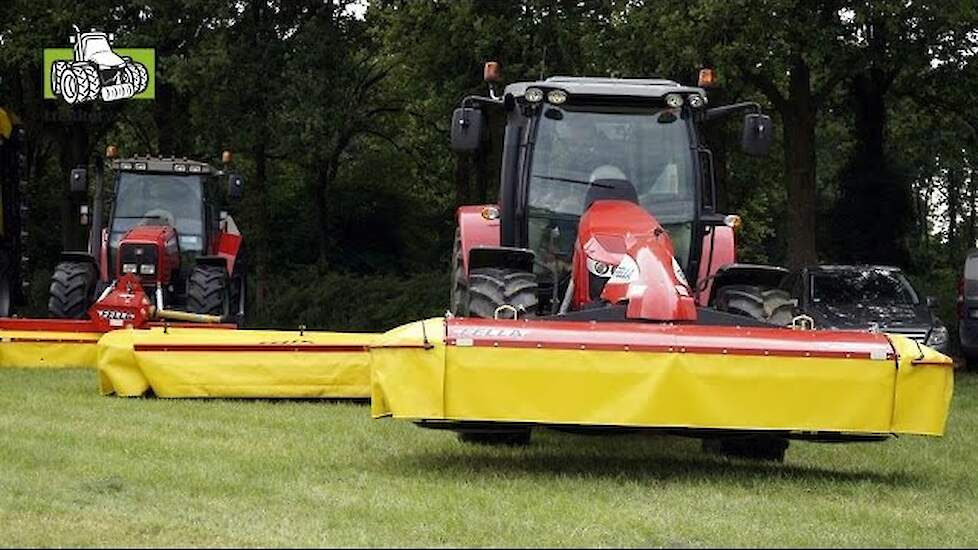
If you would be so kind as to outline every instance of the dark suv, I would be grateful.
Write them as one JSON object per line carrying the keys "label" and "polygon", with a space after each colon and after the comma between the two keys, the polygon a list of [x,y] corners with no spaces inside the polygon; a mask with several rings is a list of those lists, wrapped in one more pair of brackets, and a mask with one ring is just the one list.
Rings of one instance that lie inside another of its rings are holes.
{"label": "dark suv", "polygon": [[[756,299],[747,291],[724,292],[722,288],[717,291],[715,304],[718,308],[758,318],[758,313],[762,312],[769,317],[761,320],[782,324],[790,317],[806,315],[812,318],[816,329],[874,330],[904,335],[946,354],[949,340],[947,328],[934,313],[935,300],[931,298],[922,299],[899,268],[888,266],[862,265],[821,265],[790,272],[786,271],[776,289],[766,288],[761,290]],[[976,346],[978,344],[978,315],[975,319]],[[758,305],[752,307],[740,307],[751,302]],[[978,280],[974,290],[978,291]]]}

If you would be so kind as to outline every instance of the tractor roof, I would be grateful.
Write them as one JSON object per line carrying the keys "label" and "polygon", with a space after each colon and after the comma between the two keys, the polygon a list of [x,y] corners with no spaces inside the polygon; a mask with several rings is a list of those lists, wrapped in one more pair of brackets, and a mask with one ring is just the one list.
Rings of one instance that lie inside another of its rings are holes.
{"label": "tractor roof", "polygon": [[697,93],[705,96],[705,91],[701,88],[683,86],[674,81],[662,79],[583,77],[554,76],[542,81],[512,83],[506,87],[505,92],[517,97],[523,96],[527,88],[536,87],[550,89],[559,88],[571,95],[612,96],[649,98],[658,98],[670,93],[678,93],[682,94]]}
{"label": "tractor roof", "polygon": [[135,157],[112,160],[112,168],[119,171],[130,172],[140,172],[171,173],[181,175],[209,175],[219,172],[206,163],[184,158],[168,157],[135,156]]}

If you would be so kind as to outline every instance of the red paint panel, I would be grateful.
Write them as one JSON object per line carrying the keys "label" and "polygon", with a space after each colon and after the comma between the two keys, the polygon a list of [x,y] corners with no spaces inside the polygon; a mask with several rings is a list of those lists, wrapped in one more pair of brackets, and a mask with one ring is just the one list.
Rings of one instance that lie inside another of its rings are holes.
{"label": "red paint panel", "polygon": [[17,318],[0,318],[0,330],[21,331],[77,332],[103,332],[92,320],[41,319]]}
{"label": "red paint panel", "polygon": [[239,234],[233,234],[223,231],[218,234],[216,249],[216,254],[227,261],[227,266],[228,274],[232,276],[235,263],[242,241],[242,236]]}
{"label": "red paint panel", "polygon": [[520,321],[452,318],[446,321],[447,344],[457,346],[460,339],[467,344],[502,347],[554,349],[579,349],[615,351],[656,351],[663,352],[773,356],[846,358],[895,358],[895,353],[888,339],[882,334],[851,331],[806,331],[771,328],[706,326],[659,323],[613,323],[518,320]]}
{"label": "red paint panel", "polygon": [[461,241],[462,259],[465,272],[468,273],[468,260],[470,250],[475,247],[486,246],[496,247],[500,246],[500,220],[488,220],[482,216],[483,210],[488,207],[495,207],[495,205],[472,205],[459,207],[456,215]]}
{"label": "red paint panel", "polygon": [[707,279],[715,274],[720,267],[736,262],[735,239],[734,230],[727,226],[714,226],[711,232],[704,235],[702,244],[700,264],[695,286],[699,286],[700,282],[707,281],[704,288],[697,295],[697,305],[705,307],[709,298],[712,287],[712,279]]}

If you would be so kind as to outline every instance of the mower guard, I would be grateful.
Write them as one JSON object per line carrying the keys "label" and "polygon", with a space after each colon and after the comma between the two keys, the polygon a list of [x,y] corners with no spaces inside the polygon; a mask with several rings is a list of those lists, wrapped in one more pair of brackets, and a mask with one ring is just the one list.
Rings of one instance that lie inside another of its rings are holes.
{"label": "mower guard", "polygon": [[370,394],[370,360],[368,346],[376,335],[359,333],[320,333],[301,331],[224,330],[201,328],[156,328],[146,330],[126,329],[106,333],[98,342],[98,367],[100,390],[103,395],[140,396],[151,392],[159,397],[283,398],[368,398]]}
{"label": "mower guard", "polygon": [[465,422],[682,429],[774,430],[798,434],[886,435],[891,434],[943,435],[953,388],[953,364],[948,357],[901,336],[847,331],[808,331],[774,328],[705,326],[658,323],[600,323],[573,321],[450,319],[437,318],[402,326],[379,337],[372,345],[372,412],[375,417],[391,416],[448,428]]}
{"label": "mower guard", "polygon": [[0,367],[15,368],[94,368],[97,354],[96,344],[102,333],[88,320],[42,320],[20,319],[0,319]]}

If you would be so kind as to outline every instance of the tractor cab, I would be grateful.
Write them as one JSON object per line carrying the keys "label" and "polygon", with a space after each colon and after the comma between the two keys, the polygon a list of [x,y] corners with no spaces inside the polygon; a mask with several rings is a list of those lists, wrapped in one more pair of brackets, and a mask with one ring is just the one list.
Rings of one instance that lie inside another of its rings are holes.
{"label": "tractor cab", "polygon": [[[120,255],[120,246],[135,228],[154,227],[172,227],[175,238],[168,246],[179,252],[179,264],[190,267],[198,256],[205,255],[220,232],[218,227],[220,194],[215,192],[212,180],[215,171],[207,164],[194,161],[167,162],[165,167],[156,166],[163,163],[146,160],[129,159],[114,162],[115,188],[111,211],[107,222],[108,242],[107,265],[118,276],[132,269],[131,262],[123,261],[124,254]],[[153,264],[141,264],[135,272],[139,275],[155,275]],[[172,170],[175,164],[181,166],[179,171]],[[137,165],[146,169],[134,169]],[[148,170],[151,164],[155,171]],[[195,169],[189,173],[190,165]]]}
{"label": "tractor cab", "polygon": [[[676,275],[681,282],[693,281],[691,292],[698,295],[714,270],[733,260],[733,228],[740,218],[718,215],[711,154],[702,137],[702,123],[736,112],[751,111],[745,118],[743,145],[747,153],[764,154],[771,139],[771,123],[753,102],[708,109],[705,88],[684,86],[670,80],[567,77],[552,77],[545,80],[510,84],[499,94],[494,88],[488,97],[467,97],[452,116],[453,150],[500,158],[498,205],[460,208],[455,287],[465,292],[453,292],[453,309],[459,314],[476,314],[463,301],[473,302],[468,282],[473,269],[503,269],[532,273],[537,295],[532,314],[558,314],[596,302],[627,254],[627,248],[639,231],[662,232],[657,238],[677,265]],[[616,209],[603,208],[602,220],[584,220],[586,213],[598,202],[617,203]],[[497,307],[508,303],[503,295],[476,305],[482,317],[494,313],[481,306]],[[499,151],[493,150],[492,127],[503,127]],[[637,208],[651,216],[652,223],[633,213]]]}

